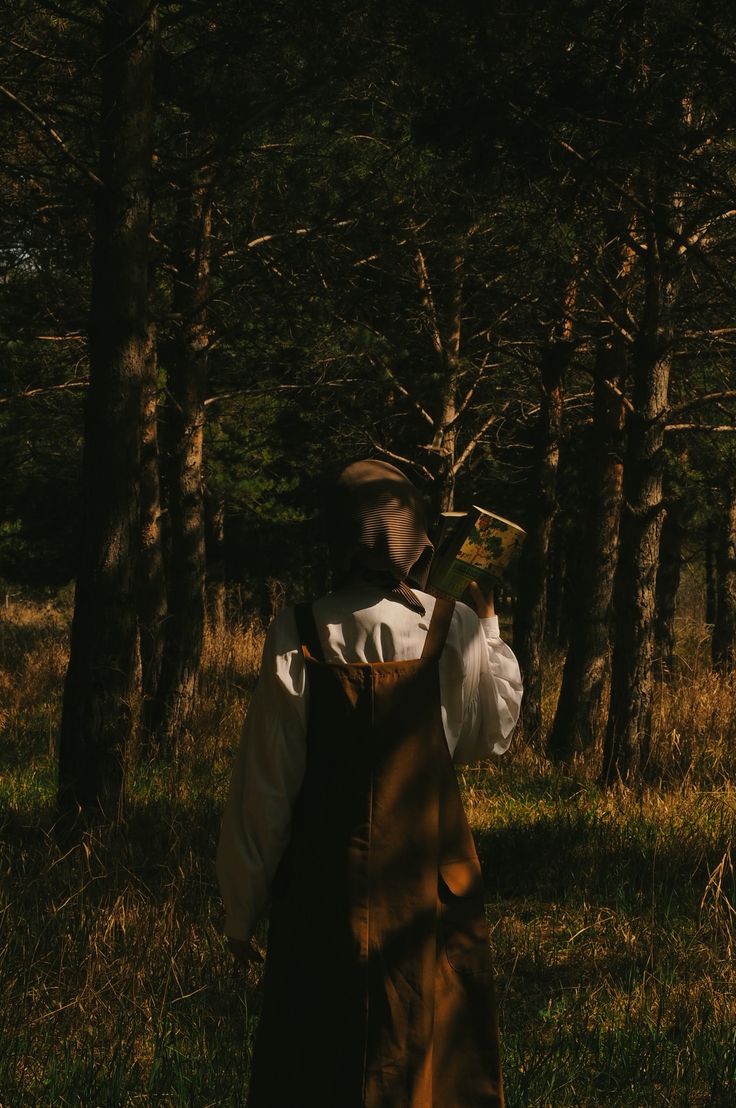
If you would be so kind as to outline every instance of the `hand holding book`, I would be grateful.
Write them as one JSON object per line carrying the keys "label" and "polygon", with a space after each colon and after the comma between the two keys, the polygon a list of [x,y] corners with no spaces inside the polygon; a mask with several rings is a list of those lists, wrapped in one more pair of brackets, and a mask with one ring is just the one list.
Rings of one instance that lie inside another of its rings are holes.
{"label": "hand holding book", "polygon": [[[443,512],[442,530],[439,536],[429,578],[430,587],[437,592],[468,602],[480,612],[479,605],[486,611],[495,584],[509,582],[520,552],[525,533],[518,525],[485,509],[474,506],[470,512]],[[480,586],[480,595],[473,586]]]}
{"label": "hand holding book", "polygon": [[491,617],[495,615],[495,608],[493,590],[492,585],[487,592],[482,589],[476,581],[470,581],[468,587],[468,591],[472,605],[480,619]]}

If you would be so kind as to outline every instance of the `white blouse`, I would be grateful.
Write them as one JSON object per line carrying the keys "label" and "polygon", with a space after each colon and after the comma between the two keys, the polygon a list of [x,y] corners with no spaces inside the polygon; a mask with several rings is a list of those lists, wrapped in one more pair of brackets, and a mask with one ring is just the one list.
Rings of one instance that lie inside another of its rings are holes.
{"label": "white blouse", "polygon": [[[289,838],[293,805],[300,788],[305,768],[308,690],[293,608],[285,608],[271,623],[266,637],[259,680],[251,698],[224,811],[217,855],[217,872],[226,910],[226,935],[248,940],[268,901],[270,885]],[[466,763],[505,752],[520,711],[522,681],[516,657],[500,637],[497,616],[479,620],[473,609],[457,602],[439,665],[441,708],[446,740],[456,763]],[[371,586],[360,585],[330,593],[315,602],[314,613],[326,662],[372,662],[417,659],[421,654],[435,602],[434,597],[414,589],[427,610],[423,616]]]}

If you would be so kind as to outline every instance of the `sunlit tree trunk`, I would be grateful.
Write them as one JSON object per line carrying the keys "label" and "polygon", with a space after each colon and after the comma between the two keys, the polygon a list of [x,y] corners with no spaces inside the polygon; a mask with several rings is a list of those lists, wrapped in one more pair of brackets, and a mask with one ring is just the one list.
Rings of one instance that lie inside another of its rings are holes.
{"label": "sunlit tree trunk", "polygon": [[154,63],[155,7],[146,0],[123,0],[105,5],[101,56],[102,99],[100,176],[102,184],[97,195],[90,323],[90,381],[86,403],[83,472],[84,518],[71,638],[70,658],[65,684],[60,736],[58,805],[61,828],[69,827],[80,810],[121,818],[124,804],[124,767],[138,699],[136,571],[139,544],[142,416],[142,387],[146,372],[153,75]]}

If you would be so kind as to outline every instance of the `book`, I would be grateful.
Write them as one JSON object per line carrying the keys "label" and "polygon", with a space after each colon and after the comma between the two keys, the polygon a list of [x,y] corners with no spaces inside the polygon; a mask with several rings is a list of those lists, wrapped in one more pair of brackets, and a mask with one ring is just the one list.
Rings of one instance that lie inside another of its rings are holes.
{"label": "book", "polygon": [[442,512],[435,552],[429,576],[429,585],[434,591],[462,600],[470,582],[474,580],[486,591],[496,585],[509,582],[520,553],[525,535],[524,530],[516,524],[483,508],[474,505],[470,512]]}

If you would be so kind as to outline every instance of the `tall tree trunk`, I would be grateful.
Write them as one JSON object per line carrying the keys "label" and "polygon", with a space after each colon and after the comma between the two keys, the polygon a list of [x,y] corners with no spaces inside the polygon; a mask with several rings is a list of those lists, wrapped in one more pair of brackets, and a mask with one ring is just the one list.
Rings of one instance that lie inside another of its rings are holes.
{"label": "tall tree trunk", "polygon": [[602,701],[609,664],[610,611],[617,552],[623,478],[622,437],[624,408],[619,392],[624,376],[624,346],[620,334],[614,333],[598,344],[594,385],[593,452],[589,506],[581,540],[580,577],[572,601],[569,644],[555,716],[548,742],[549,755],[557,760],[568,760],[574,752],[588,748],[593,744],[602,725]]}
{"label": "tall tree trunk", "polygon": [[716,614],[712,637],[712,655],[714,667],[725,672],[731,671],[736,664],[736,475],[734,475],[732,461],[723,483],[723,503],[716,556],[717,597]]}
{"label": "tall tree trunk", "polygon": [[547,596],[545,622],[545,638],[551,646],[564,646],[568,630],[565,614],[566,598],[566,582],[571,572],[570,565],[570,557],[571,553],[569,539],[566,529],[561,526],[557,515],[552,528],[547,569]]}
{"label": "tall tree trunk", "polygon": [[650,753],[654,680],[653,669],[655,586],[662,521],[662,489],[664,462],[664,432],[670,373],[669,308],[673,291],[663,274],[661,241],[653,225],[647,231],[644,302],[642,325],[633,349],[633,410],[628,413],[619,558],[614,586],[614,640],[611,670],[611,693],[603,756],[603,782],[609,785],[618,779],[626,780],[646,767]]}
{"label": "tall tree trunk", "polygon": [[205,520],[207,575],[207,615],[208,625],[215,634],[220,634],[224,630],[226,622],[225,557],[225,503],[224,498],[219,491],[205,488]]}
{"label": "tall tree trunk", "polygon": [[169,536],[168,597],[166,626],[161,672],[154,713],[154,722],[162,752],[172,756],[179,736],[190,726],[195,704],[203,639],[205,607],[205,533],[203,475],[202,471],[208,337],[206,304],[209,288],[209,263],[211,220],[211,201],[206,181],[181,198],[177,213],[177,240],[183,247],[177,260],[173,302],[177,328],[168,352],[167,377],[169,403],[166,410],[168,457]]}
{"label": "tall tree trunk", "polygon": [[563,376],[572,356],[573,345],[567,340],[551,340],[543,352],[540,369],[541,387],[541,404],[535,432],[535,441],[529,493],[530,512],[519,568],[519,588],[514,616],[513,645],[523,676],[525,688],[521,719],[525,736],[532,740],[540,734],[542,725],[542,679],[541,650],[544,637],[547,569],[550,538],[556,507],[556,485],[563,411]]}
{"label": "tall tree trunk", "polygon": [[684,524],[684,508],[681,500],[666,498],[666,509],[661,531],[658,568],[656,576],[655,595],[654,650],[662,673],[672,673],[675,659],[675,627],[676,599],[680,583],[683,558]]}
{"label": "tall tree trunk", "polygon": [[149,329],[145,379],[143,391],[143,413],[141,475],[141,525],[138,588],[138,603],[144,723],[148,731],[151,723],[150,714],[157,690],[161,666],[166,608],[160,470],[160,456],[158,438],[159,391],[157,377],[157,353],[155,328],[150,324]]}
{"label": "tall tree trunk", "polygon": [[70,659],[65,682],[60,737],[58,807],[61,828],[69,827],[79,811],[122,817],[124,801],[124,762],[134,723],[137,663],[136,567],[140,519],[140,467],[143,381],[146,360],[155,7],[146,0],[121,0],[106,5],[103,18],[100,186],[97,198],[93,260],[90,332],[90,381],[86,403],[83,472],[84,519],[71,639]]}
{"label": "tall tree trunk", "polygon": [[457,444],[458,388],[460,373],[460,356],[462,331],[463,254],[459,252],[452,256],[450,262],[446,311],[442,313],[437,304],[433,305],[434,317],[436,326],[435,347],[441,366],[443,385],[435,424],[436,428],[431,448],[439,455],[434,490],[437,511],[451,511],[454,507]]}
{"label": "tall tree trunk", "polygon": [[705,540],[705,622],[709,625],[714,625],[716,621],[717,605],[717,581],[716,558],[717,539],[716,528],[713,518],[709,515],[706,525]]}

